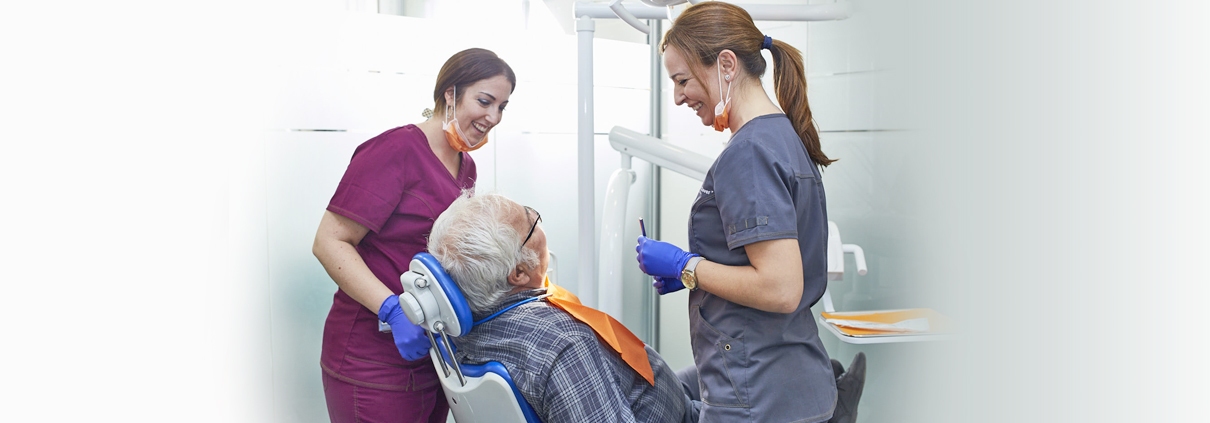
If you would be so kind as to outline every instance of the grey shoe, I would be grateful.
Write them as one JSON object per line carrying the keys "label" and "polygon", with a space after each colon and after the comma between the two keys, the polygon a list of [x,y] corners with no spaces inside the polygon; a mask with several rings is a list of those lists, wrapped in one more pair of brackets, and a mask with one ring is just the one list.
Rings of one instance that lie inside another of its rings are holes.
{"label": "grey shoe", "polygon": [[866,369],[866,359],[864,353],[858,352],[854,358],[846,373],[836,360],[832,360],[833,369],[838,375],[836,383],[838,394],[836,408],[829,423],[852,423],[856,421],[858,404],[862,394],[864,386]]}

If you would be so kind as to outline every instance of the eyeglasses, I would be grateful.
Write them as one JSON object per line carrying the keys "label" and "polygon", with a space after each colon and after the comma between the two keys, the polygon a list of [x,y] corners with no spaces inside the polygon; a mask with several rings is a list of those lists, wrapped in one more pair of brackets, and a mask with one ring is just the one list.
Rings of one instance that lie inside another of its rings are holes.
{"label": "eyeglasses", "polygon": [[540,213],[528,206],[523,206],[526,211],[526,216],[528,217],[530,211],[537,216],[526,237],[522,243],[519,249],[523,249],[524,246],[532,236],[535,230],[538,223],[541,222],[541,218]]}

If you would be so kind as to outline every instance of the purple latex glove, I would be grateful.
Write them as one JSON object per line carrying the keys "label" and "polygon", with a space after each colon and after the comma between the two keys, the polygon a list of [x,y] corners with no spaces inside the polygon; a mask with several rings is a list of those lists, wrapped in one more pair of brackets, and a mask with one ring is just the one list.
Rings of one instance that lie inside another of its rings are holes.
{"label": "purple latex glove", "polygon": [[656,277],[653,281],[652,285],[660,295],[663,295],[681,290],[685,288],[682,281],[678,278],[666,278]]}
{"label": "purple latex glove", "polygon": [[646,274],[660,278],[674,278],[679,280],[681,273],[689,259],[698,255],[687,252],[670,243],[650,239],[644,236],[639,236],[636,248],[638,262],[641,270]]}
{"label": "purple latex glove", "polygon": [[403,312],[400,306],[398,296],[392,295],[384,300],[378,313],[378,319],[390,325],[395,344],[402,357],[410,361],[414,361],[427,357],[431,343],[424,329],[412,323]]}

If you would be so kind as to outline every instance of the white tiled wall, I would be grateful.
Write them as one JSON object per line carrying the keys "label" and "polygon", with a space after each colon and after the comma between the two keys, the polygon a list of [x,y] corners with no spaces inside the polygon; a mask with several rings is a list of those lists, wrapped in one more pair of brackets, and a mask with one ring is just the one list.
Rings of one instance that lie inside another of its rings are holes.
{"label": "white tiled wall", "polygon": [[[921,144],[910,103],[903,100],[906,67],[903,38],[897,34],[909,28],[901,23],[908,5],[869,1],[853,2],[855,13],[846,21],[810,23],[807,49],[809,97],[820,127],[823,150],[832,158],[839,160],[824,170],[830,220],[838,223],[844,242],[863,246],[870,273],[861,277],[850,271],[843,281],[832,282],[829,287],[837,310],[848,311],[925,307],[953,315],[937,275],[935,251],[929,247],[928,208],[920,205],[939,193],[930,193],[916,171],[929,160],[917,150]],[[928,393],[937,388],[937,376],[946,372],[936,358],[945,354],[949,345],[944,342],[856,346],[842,342],[821,328],[821,336],[831,356],[845,364],[860,350],[868,357],[867,380],[859,411],[862,422],[936,421],[937,400]],[[855,268],[850,257],[846,269]]]}

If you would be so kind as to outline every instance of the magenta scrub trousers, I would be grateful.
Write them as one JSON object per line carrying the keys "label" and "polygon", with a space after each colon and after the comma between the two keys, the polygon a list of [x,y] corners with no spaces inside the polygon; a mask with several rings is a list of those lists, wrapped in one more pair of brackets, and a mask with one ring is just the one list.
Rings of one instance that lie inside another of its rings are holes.
{"label": "magenta scrub trousers", "polygon": [[378,389],[355,385],[338,379],[326,373],[323,376],[323,384],[330,420],[334,423],[368,423],[389,422],[442,423],[446,421],[449,408],[441,389],[399,390]]}

